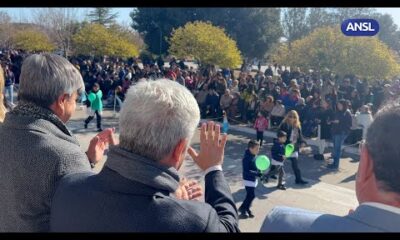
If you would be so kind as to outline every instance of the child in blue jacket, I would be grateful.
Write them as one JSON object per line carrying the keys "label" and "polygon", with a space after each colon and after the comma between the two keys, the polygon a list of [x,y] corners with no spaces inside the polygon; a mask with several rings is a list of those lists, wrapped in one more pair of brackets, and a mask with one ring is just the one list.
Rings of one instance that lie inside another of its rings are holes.
{"label": "child in blue jacket", "polygon": [[271,154],[272,158],[271,163],[271,168],[269,172],[263,177],[263,182],[268,182],[269,177],[276,174],[277,172],[279,175],[277,188],[281,190],[286,190],[286,188],[283,183],[283,178],[285,173],[284,170],[284,160],[286,159],[285,154],[285,143],[287,139],[287,134],[283,131],[279,131],[277,134],[277,138],[274,139],[273,147],[271,149]]}
{"label": "child in blue jacket", "polygon": [[255,162],[256,156],[259,152],[260,147],[260,143],[254,140],[249,140],[248,147],[245,152],[244,157],[242,161],[243,175],[242,173],[245,188],[246,192],[246,197],[242,204],[238,209],[242,216],[246,216],[246,212],[250,218],[254,217],[250,209],[251,204],[255,197],[255,188],[258,183],[257,178],[260,174],[256,167]]}

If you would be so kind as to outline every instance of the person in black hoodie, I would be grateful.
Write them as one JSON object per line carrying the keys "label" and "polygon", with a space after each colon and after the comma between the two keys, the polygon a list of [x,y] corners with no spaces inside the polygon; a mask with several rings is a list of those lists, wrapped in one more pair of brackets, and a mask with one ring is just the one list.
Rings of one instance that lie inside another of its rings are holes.
{"label": "person in black hoodie", "polygon": [[300,148],[305,146],[305,141],[302,134],[301,127],[301,122],[299,121],[299,117],[297,111],[292,110],[287,113],[279,128],[279,129],[287,134],[287,140],[285,145],[289,144],[293,144],[295,148],[293,154],[288,158],[291,162],[293,171],[295,175],[295,183],[302,185],[309,183],[302,179],[300,170],[298,166],[298,153]]}
{"label": "person in black hoodie", "polygon": [[246,192],[246,197],[242,204],[238,209],[240,212],[242,217],[247,217],[246,212],[251,218],[254,217],[250,209],[251,204],[255,197],[255,188],[258,184],[257,177],[261,177],[261,173],[257,169],[255,163],[256,155],[259,153],[260,143],[254,140],[249,140],[248,147],[245,152],[242,162],[242,169],[243,173],[242,174]]}
{"label": "person in black hoodie", "polygon": [[314,156],[315,159],[320,160],[324,160],[324,156],[323,156],[326,145],[326,140],[331,139],[332,139],[331,132],[331,127],[330,120],[333,119],[334,113],[331,102],[327,100],[323,100],[321,103],[321,111],[319,114],[318,119],[317,119],[320,126],[320,136],[318,144],[319,152],[318,156]]}
{"label": "person in black hoodie", "polygon": [[337,103],[337,110],[334,116],[333,121],[329,122],[332,124],[333,147],[332,157],[334,161],[333,164],[328,165],[329,168],[334,169],[339,169],[339,163],[341,155],[341,148],[350,131],[352,124],[352,117],[349,108],[349,104],[347,100],[343,99]]}
{"label": "person in black hoodie", "polygon": [[286,188],[283,183],[283,178],[285,173],[284,170],[284,160],[286,159],[285,154],[285,143],[287,140],[287,136],[286,132],[282,131],[278,131],[277,136],[278,137],[273,140],[273,146],[271,149],[271,154],[272,158],[271,163],[271,168],[269,172],[262,178],[265,183],[268,182],[269,177],[277,173],[279,174],[278,183],[277,188],[281,190],[286,190]]}

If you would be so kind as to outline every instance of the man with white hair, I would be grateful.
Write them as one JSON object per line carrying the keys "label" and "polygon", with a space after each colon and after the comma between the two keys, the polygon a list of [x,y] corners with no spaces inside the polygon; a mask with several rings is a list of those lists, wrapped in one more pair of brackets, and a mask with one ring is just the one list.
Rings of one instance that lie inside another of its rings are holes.
{"label": "man with white hair", "polygon": [[0,232],[40,232],[49,230],[50,208],[52,198],[59,180],[66,174],[84,171],[91,171],[91,166],[101,160],[107,144],[113,144],[113,129],[105,130],[92,139],[86,154],[82,151],[78,142],[65,125],[75,111],[78,96],[83,92],[84,84],[79,71],[66,59],[60,56],[51,54],[35,54],[28,57],[23,63],[20,78],[20,86],[18,95],[19,103],[13,110],[6,114],[5,120],[0,126]]}
{"label": "man with white hair", "polygon": [[[238,218],[236,206],[222,171],[225,144],[227,139],[226,135],[220,136],[220,126],[210,122],[202,125],[200,133],[200,154],[189,146],[200,119],[200,110],[193,95],[183,86],[170,80],[163,79],[155,81],[142,82],[129,89],[125,102],[120,114],[120,144],[110,148],[105,166],[99,174],[87,173],[74,174],[64,177],[56,192],[51,213],[51,230],[58,232],[238,232]],[[178,172],[186,156],[187,151],[204,174],[205,182],[205,203],[196,201],[179,200],[173,194],[178,187],[180,179]]]}

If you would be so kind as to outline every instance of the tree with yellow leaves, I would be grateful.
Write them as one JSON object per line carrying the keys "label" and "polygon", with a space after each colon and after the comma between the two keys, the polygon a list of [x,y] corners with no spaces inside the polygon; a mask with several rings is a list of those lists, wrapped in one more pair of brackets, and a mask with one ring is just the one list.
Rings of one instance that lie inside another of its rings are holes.
{"label": "tree with yellow leaves", "polygon": [[13,37],[13,42],[15,43],[15,47],[29,52],[49,52],[54,50],[55,49],[55,45],[51,42],[50,41],[49,37],[44,33],[38,30],[31,28],[33,29],[29,29],[19,30]]}
{"label": "tree with yellow leaves", "polygon": [[73,37],[73,41],[75,49],[75,54],[91,55],[98,56],[105,56],[103,55],[112,56],[126,58],[136,56],[138,55],[138,48],[122,35],[118,35],[113,32],[105,27],[99,24],[87,24],[77,33]]}
{"label": "tree with yellow leaves", "polygon": [[169,53],[179,58],[193,58],[199,61],[201,65],[216,65],[223,68],[237,68],[242,62],[241,53],[237,47],[236,42],[226,35],[224,29],[214,26],[208,22],[195,21],[193,22],[186,23],[186,25],[175,30],[173,30],[171,38],[169,40],[170,46]]}
{"label": "tree with yellow leaves", "polygon": [[400,73],[400,66],[391,50],[382,42],[376,37],[351,37],[345,36],[340,30],[340,26],[334,27],[326,27],[317,29],[307,36],[292,43],[290,49],[286,49],[287,53],[277,57],[279,64],[294,66],[298,66],[305,70],[311,69],[319,71],[323,71],[327,69],[342,76],[347,74],[356,75],[370,79],[377,79],[390,78]]}

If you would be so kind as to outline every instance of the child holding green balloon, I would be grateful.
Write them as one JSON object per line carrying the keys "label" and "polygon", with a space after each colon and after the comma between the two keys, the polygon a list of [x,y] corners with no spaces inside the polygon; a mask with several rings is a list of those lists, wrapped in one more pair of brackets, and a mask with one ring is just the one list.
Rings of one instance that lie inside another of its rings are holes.
{"label": "child holding green balloon", "polygon": [[287,139],[287,135],[286,132],[282,131],[278,131],[277,136],[278,137],[273,140],[274,142],[273,146],[271,149],[271,157],[272,155],[271,167],[270,171],[263,177],[263,182],[268,182],[269,177],[277,173],[279,174],[277,188],[281,190],[286,190],[286,188],[284,184],[283,183],[284,173],[285,175],[284,168],[284,162],[286,159],[287,155],[291,155],[294,149],[293,147],[292,152],[288,152],[289,148],[285,147],[285,143]]}
{"label": "child holding green balloon", "polygon": [[242,204],[238,209],[242,216],[246,216],[246,212],[249,217],[254,217],[250,209],[251,204],[255,197],[255,189],[258,183],[257,178],[261,176],[261,173],[257,170],[256,161],[256,157],[259,152],[260,147],[260,143],[254,140],[249,140],[248,147],[245,152],[244,157],[242,161],[243,180],[246,192],[246,197]]}

